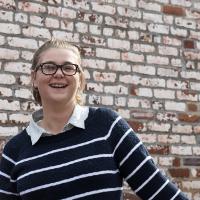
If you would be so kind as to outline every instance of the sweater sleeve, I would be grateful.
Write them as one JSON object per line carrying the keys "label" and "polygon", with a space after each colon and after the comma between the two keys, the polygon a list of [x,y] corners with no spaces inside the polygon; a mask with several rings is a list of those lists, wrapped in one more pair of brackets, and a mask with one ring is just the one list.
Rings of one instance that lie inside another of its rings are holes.
{"label": "sweater sleeve", "polygon": [[109,115],[112,120],[106,120],[111,122],[110,125],[108,141],[110,143],[113,153],[114,158],[117,164],[121,174],[128,183],[134,192],[143,200],[179,200],[187,200],[187,197],[159,170],[153,161],[152,157],[151,157],[143,144],[136,135],[125,120],[112,111],[107,111],[107,115]]}
{"label": "sweater sleeve", "polygon": [[9,146],[9,144],[7,144],[4,149],[0,163],[0,199],[3,200],[20,200],[19,194],[17,193],[16,188],[16,180],[13,180],[12,175],[12,171],[13,171],[15,166],[15,162],[10,154],[11,154],[11,150]]}

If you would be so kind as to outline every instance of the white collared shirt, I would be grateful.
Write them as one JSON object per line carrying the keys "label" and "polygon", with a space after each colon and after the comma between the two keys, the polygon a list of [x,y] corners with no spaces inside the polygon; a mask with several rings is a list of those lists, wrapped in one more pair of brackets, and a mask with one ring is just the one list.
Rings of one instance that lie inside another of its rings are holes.
{"label": "white collared shirt", "polygon": [[[39,110],[34,112],[31,117],[30,122],[26,130],[31,139],[32,145],[33,145],[43,136],[51,135],[53,134],[49,132],[40,126],[38,124],[39,121],[42,120],[43,116],[43,110],[41,109]],[[89,112],[89,108],[85,106],[81,106],[77,104],[75,107],[73,112],[69,120],[66,124],[63,131],[66,131],[71,129],[74,127],[85,129],[85,120],[87,119]]]}

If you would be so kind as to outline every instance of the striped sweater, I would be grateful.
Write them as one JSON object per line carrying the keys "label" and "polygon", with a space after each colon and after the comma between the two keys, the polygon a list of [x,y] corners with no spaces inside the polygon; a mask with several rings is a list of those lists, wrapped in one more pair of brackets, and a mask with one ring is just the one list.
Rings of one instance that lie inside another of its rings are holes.
{"label": "striped sweater", "polygon": [[123,178],[127,181],[135,193],[143,200],[186,200],[187,198],[163,175],[155,165],[152,159],[141,142],[126,122],[114,112],[108,109],[102,108],[95,109],[90,108],[88,117],[85,122],[86,129],[74,128],[66,132],[48,137],[43,137],[34,145],[31,144],[30,138],[25,130],[11,139],[6,145],[3,152],[0,167],[0,199],[3,200],[55,200],[59,199],[72,200],[76,199],[85,200],[118,200],[122,199],[122,188]]}

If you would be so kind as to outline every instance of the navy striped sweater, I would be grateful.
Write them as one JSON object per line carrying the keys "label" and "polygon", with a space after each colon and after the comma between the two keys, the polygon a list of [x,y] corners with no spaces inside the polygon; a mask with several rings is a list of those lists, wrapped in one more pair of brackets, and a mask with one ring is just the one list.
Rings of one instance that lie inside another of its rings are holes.
{"label": "navy striped sweater", "polygon": [[6,145],[4,149],[0,166],[0,200],[55,200],[59,199],[72,200],[76,199],[85,200],[118,200],[122,199],[122,183],[124,178],[127,181],[135,193],[143,199],[154,200],[186,200],[187,198],[165,177],[161,173],[157,168],[142,143],[136,136],[134,132],[124,120],[114,112],[108,109],[102,108],[96,109],[90,108],[89,115],[86,121],[86,129],[74,128],[68,131],[49,137],[43,137],[33,146],[30,139],[25,130],[11,139]]}

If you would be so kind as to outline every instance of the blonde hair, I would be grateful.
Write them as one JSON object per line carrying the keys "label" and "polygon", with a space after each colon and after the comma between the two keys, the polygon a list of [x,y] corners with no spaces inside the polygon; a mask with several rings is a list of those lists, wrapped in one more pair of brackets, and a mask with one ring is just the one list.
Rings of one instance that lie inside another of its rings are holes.
{"label": "blonde hair", "polygon": [[[78,104],[82,105],[83,103],[83,93],[85,86],[85,76],[83,70],[81,66],[81,57],[80,52],[78,47],[72,44],[65,40],[55,39],[54,38],[47,41],[41,46],[37,49],[33,56],[31,69],[36,72],[40,56],[42,53],[50,48],[62,48],[70,50],[76,54],[78,58],[79,63],[80,75],[80,87],[77,92],[76,96],[76,100]],[[34,87],[34,85],[32,85],[33,96],[34,96],[35,101],[41,105],[42,105],[41,97],[39,93],[38,88]]]}

